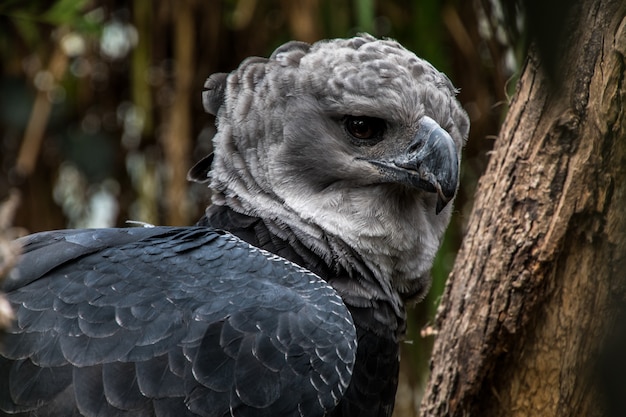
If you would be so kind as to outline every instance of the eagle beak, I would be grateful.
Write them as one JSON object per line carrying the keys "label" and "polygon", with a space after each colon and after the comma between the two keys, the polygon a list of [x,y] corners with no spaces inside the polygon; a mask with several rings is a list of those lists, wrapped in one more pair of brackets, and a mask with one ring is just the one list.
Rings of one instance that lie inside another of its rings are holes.
{"label": "eagle beak", "polygon": [[394,181],[437,194],[436,214],[439,214],[454,197],[458,186],[459,172],[459,159],[456,147],[452,137],[431,118],[424,115],[417,131],[410,144],[402,154],[387,161],[370,161],[385,173],[388,178]]}
{"label": "eagle beak", "polygon": [[451,136],[430,117],[424,116],[421,121],[417,132],[404,154],[392,160],[393,164],[414,174],[407,177],[411,185],[428,191],[437,193],[438,197],[436,209],[437,215],[454,198],[458,186],[459,172],[459,160],[455,144]]}

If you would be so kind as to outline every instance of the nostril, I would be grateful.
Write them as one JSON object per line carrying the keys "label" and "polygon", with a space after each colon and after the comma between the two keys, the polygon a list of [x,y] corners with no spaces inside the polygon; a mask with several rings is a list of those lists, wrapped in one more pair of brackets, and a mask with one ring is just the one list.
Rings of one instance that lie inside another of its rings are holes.
{"label": "nostril", "polygon": [[417,153],[423,146],[425,141],[420,137],[416,136],[409,146],[406,153],[410,154]]}
{"label": "nostril", "polygon": [[417,131],[414,136],[412,141],[409,145],[407,152],[411,154],[419,152],[424,146],[426,142],[431,142],[439,140],[439,138],[431,138],[432,135],[448,134],[446,133],[435,120],[427,116],[423,116],[421,120]]}

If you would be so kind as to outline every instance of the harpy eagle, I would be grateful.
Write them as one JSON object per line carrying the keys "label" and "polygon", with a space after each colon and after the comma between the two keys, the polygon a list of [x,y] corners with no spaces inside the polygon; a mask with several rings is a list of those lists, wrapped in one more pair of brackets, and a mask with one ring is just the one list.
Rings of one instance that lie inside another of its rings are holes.
{"label": "harpy eagle", "polygon": [[214,154],[199,162],[190,172],[191,179],[210,182],[212,204],[196,226],[53,231],[23,237],[23,259],[3,285],[17,318],[2,340],[0,366],[0,409],[3,415],[42,416],[390,416],[398,379],[399,343],[405,332],[405,303],[421,298],[429,286],[429,270],[447,224],[458,183],[461,148],[469,130],[468,118],[455,97],[456,91],[445,75],[395,42],[366,36],[314,43],[291,42],[279,47],[269,58],[248,58],[230,74],[216,74],[208,78],[203,98],[205,109],[217,117]]}

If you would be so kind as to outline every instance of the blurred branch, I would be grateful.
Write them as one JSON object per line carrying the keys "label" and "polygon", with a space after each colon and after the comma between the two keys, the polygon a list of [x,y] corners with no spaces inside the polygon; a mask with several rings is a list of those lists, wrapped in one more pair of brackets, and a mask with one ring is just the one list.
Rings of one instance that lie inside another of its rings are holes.
{"label": "blurred branch", "polygon": [[169,109],[168,121],[163,141],[166,163],[168,170],[166,193],[167,223],[171,225],[183,225],[189,222],[188,216],[187,193],[188,186],[186,176],[189,167],[188,158],[191,153],[191,110],[190,106],[192,86],[194,73],[195,35],[194,7],[195,3],[193,0],[182,1],[172,0],[172,9],[177,11],[174,23],[174,29],[175,47],[174,51],[175,71],[175,84],[173,101]]}
{"label": "blurred branch", "polygon": [[477,59],[478,53],[469,33],[456,8],[450,5],[443,6],[442,15],[443,22],[458,48],[463,54],[467,61],[473,61],[477,66],[478,64]]}
{"label": "blurred branch", "polygon": [[319,0],[302,0],[300,1],[284,1],[283,3],[288,13],[289,27],[293,35],[294,39],[310,43],[320,39],[318,16],[319,4]]}
{"label": "blurred branch", "polygon": [[34,169],[37,160],[52,107],[52,103],[50,99],[50,94],[55,85],[64,75],[68,65],[68,57],[63,50],[60,44],[56,43],[50,58],[47,70],[43,71],[39,73],[40,81],[35,83],[38,89],[19,153],[17,159],[15,168],[18,175],[24,178],[30,176]]}
{"label": "blurred branch", "polygon": [[154,129],[153,112],[153,98],[151,92],[150,86],[146,81],[146,75],[150,70],[152,55],[152,47],[151,27],[153,16],[153,7],[152,3],[141,0],[133,0],[134,20],[133,22],[138,32],[138,43],[132,54],[132,77],[131,82],[133,103],[143,111],[144,122],[142,136],[150,135]]}

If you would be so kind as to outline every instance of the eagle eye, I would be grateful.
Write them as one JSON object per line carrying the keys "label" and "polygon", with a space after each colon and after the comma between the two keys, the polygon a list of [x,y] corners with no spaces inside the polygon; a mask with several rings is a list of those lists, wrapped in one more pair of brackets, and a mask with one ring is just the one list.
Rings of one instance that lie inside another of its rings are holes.
{"label": "eagle eye", "polygon": [[346,116],[344,122],[345,127],[348,133],[354,138],[358,140],[373,141],[371,140],[377,141],[381,140],[385,129],[385,121],[379,118],[363,116]]}

